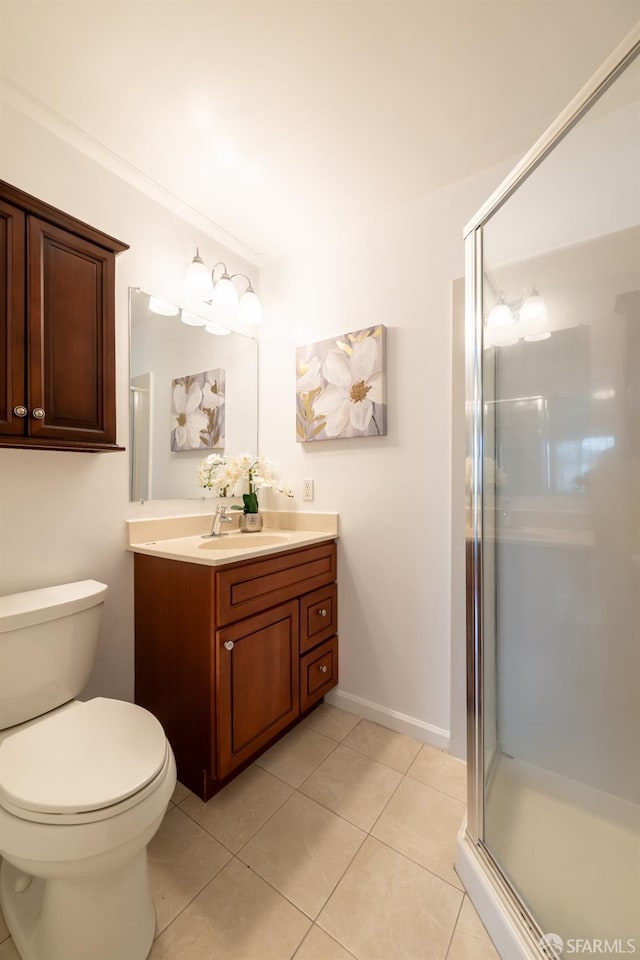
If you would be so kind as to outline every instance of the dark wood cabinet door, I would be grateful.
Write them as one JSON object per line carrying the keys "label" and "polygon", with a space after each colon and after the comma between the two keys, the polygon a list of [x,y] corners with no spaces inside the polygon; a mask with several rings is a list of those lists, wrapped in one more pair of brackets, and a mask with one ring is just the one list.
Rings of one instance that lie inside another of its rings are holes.
{"label": "dark wood cabinet door", "polygon": [[217,631],[216,635],[217,693],[218,777],[223,778],[245,761],[299,715],[299,664],[298,601],[291,601]]}
{"label": "dark wood cabinet door", "polygon": [[[0,200],[0,433],[12,436],[24,436],[28,425],[24,332],[25,276],[24,266],[25,216],[22,211]],[[25,415],[20,415],[22,407]]]}
{"label": "dark wood cabinet door", "polygon": [[100,246],[30,215],[27,222],[28,240],[28,314],[27,318],[29,361],[29,434],[35,438],[108,444],[115,442],[115,403],[114,285],[115,279],[114,255]]}

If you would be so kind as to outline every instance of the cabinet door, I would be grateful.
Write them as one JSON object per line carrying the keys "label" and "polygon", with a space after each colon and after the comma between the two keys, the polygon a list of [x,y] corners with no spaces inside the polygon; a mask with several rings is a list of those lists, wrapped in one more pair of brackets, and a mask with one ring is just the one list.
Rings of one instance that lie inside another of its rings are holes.
{"label": "cabinet door", "polygon": [[29,406],[29,432],[32,437],[99,443],[115,443],[114,255],[100,246],[29,215],[28,222],[28,332],[30,401]]}
{"label": "cabinet door", "polygon": [[265,744],[299,715],[299,679],[298,602],[291,601],[218,631],[216,635],[217,691],[218,777],[222,779]]}
{"label": "cabinet door", "polygon": [[0,200],[0,434],[19,436],[25,435],[28,418],[14,413],[14,409],[26,408],[25,327],[25,217],[22,211]]}

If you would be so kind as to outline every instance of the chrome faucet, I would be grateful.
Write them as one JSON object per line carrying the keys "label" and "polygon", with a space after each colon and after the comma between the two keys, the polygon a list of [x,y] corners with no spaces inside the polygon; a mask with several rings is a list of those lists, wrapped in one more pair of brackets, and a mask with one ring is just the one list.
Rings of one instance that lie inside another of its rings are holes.
{"label": "chrome faucet", "polygon": [[232,523],[232,518],[226,515],[227,505],[218,504],[216,508],[216,512],[214,518],[212,528],[210,533],[202,536],[203,539],[225,536],[226,534],[221,532],[222,524],[227,524]]}

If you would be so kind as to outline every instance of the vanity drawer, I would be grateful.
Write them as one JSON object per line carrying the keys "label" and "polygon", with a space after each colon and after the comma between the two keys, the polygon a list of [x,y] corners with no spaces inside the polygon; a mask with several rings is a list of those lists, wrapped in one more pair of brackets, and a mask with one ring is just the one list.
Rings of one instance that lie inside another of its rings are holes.
{"label": "vanity drawer", "polygon": [[300,652],[304,653],[323,641],[333,636],[337,631],[337,591],[336,584],[332,584],[327,587],[315,591],[302,597],[300,601]]}
{"label": "vanity drawer", "polygon": [[338,681],[338,638],[335,636],[300,658],[300,709],[302,713],[325,695]]}
{"label": "vanity drawer", "polygon": [[336,579],[336,547],[334,541],[258,560],[236,564],[219,572],[216,577],[216,619],[219,627],[262,611],[328,584]]}

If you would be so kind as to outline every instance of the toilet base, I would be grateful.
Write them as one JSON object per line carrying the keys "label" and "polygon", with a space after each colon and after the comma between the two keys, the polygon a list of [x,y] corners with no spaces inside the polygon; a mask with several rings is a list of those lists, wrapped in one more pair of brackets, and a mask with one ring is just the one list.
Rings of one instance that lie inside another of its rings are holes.
{"label": "toilet base", "polygon": [[22,960],[144,960],[149,955],[155,931],[155,914],[148,881],[147,854],[145,847],[138,855],[110,873],[70,880],[34,878],[26,889],[16,893],[15,885],[24,886],[24,873],[5,859],[0,868],[0,900],[7,925]]}

